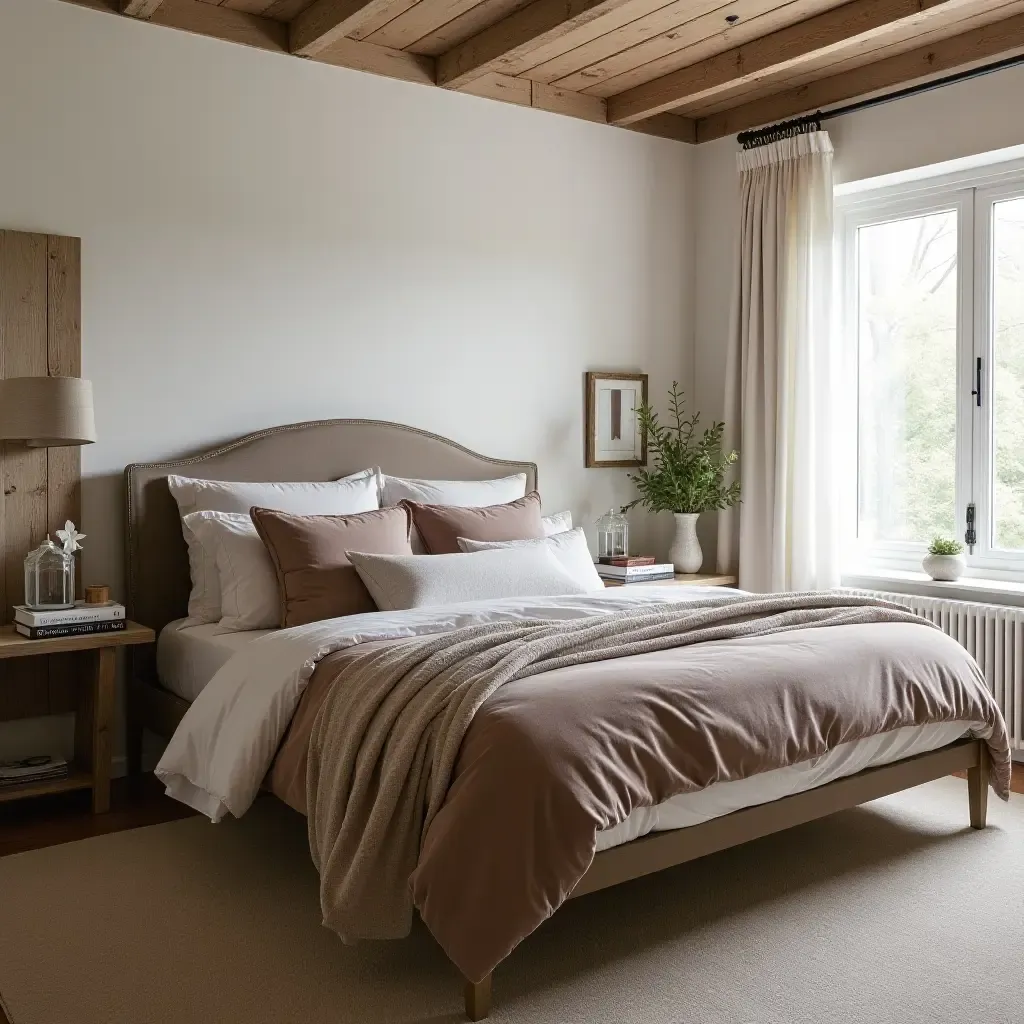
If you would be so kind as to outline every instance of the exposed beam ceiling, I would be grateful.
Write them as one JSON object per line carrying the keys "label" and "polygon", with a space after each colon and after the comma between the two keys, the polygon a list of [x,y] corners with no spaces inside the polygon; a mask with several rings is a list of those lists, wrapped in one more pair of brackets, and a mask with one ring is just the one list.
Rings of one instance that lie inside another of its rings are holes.
{"label": "exposed beam ceiling", "polygon": [[[290,54],[290,24],[244,11],[194,0],[163,0],[150,18],[150,23],[284,54]],[[342,36],[311,58],[318,62],[430,85],[436,83],[436,62],[434,58]],[[563,90],[501,75],[491,75],[478,79],[479,88],[467,90],[479,95],[585,120],[607,123],[606,105],[603,99]],[[696,137],[695,121],[676,115],[667,115],[627,126],[641,133],[692,143]],[[64,0],[69,3],[110,14],[120,13],[119,0]]]}
{"label": "exposed beam ceiling", "polygon": [[308,57],[316,56],[335,43],[394,6],[397,0],[316,0],[313,4],[300,13],[290,24],[290,48],[292,53]]}
{"label": "exposed beam ceiling", "polygon": [[1024,50],[1024,0],[65,0],[70,3],[265,50],[448,89],[674,139],[699,142]]}
{"label": "exposed beam ceiling", "polygon": [[963,6],[966,0],[855,0],[735,48],[610,97],[608,103],[609,121],[624,125],[765,77],[813,57],[819,57],[856,42],[871,39],[883,41],[886,34],[911,26],[924,25],[952,7]]}
{"label": "exposed beam ceiling", "polygon": [[627,4],[630,0],[537,0],[443,54],[438,61],[438,84],[448,88],[462,88],[483,75],[491,72],[516,73],[515,61],[609,12]]}
{"label": "exposed beam ceiling", "polygon": [[934,44],[878,60],[870,64],[767,97],[697,120],[697,142],[704,142],[863,96],[961,68],[1024,52],[1024,15],[1018,15],[941,41]]}

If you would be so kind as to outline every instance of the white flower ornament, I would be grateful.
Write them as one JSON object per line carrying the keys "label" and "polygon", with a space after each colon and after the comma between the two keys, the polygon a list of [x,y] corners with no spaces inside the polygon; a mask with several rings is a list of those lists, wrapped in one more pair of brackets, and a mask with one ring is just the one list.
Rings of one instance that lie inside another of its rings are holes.
{"label": "white flower ornament", "polygon": [[73,522],[69,520],[65,522],[64,529],[56,531],[56,535],[63,545],[63,550],[67,553],[72,553],[81,549],[81,541],[85,539],[86,535],[78,532]]}

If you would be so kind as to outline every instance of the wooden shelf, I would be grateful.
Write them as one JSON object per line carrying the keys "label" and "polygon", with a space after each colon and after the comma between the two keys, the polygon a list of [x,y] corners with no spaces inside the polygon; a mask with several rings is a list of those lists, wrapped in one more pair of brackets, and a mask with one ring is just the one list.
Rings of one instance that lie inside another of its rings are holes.
{"label": "wooden shelf", "polygon": [[155,642],[155,632],[149,628],[128,620],[123,631],[99,633],[44,639],[30,639],[18,633],[12,624],[0,627],[0,659],[134,645]]}
{"label": "wooden shelf", "polygon": [[92,789],[94,779],[90,773],[72,764],[68,776],[61,778],[0,787],[0,803],[26,798],[79,790]]}

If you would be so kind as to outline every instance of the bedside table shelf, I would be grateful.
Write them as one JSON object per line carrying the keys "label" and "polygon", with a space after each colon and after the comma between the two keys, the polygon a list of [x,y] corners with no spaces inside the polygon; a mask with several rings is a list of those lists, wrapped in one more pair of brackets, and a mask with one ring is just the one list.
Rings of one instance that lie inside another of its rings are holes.
{"label": "bedside table shelf", "polygon": [[93,777],[91,773],[75,764],[71,764],[68,776],[37,782],[29,782],[0,787],[0,803],[40,796],[93,788]]}
{"label": "bedside table shelf", "polygon": [[56,638],[30,639],[19,634],[12,624],[0,628],[0,660],[72,652],[79,654],[89,662],[77,676],[78,700],[75,715],[75,754],[67,777],[34,782],[27,782],[0,788],[0,803],[75,790],[91,790],[93,813],[109,811],[111,768],[115,705],[116,648],[154,642],[156,633],[150,628],[128,621],[123,630]]}
{"label": "bedside table shelf", "polygon": [[124,629],[115,632],[97,633],[65,637],[41,639],[30,639],[17,632],[13,625],[0,626],[0,659],[112,648],[154,642],[155,633],[147,627],[128,621]]}

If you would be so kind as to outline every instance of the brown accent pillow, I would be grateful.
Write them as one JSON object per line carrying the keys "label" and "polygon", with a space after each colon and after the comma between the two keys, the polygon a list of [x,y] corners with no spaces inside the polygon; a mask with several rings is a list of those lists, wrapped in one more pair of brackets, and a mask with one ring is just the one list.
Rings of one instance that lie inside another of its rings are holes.
{"label": "brown accent pillow", "polygon": [[255,527],[267,550],[277,575],[281,609],[280,626],[291,627],[334,617],[376,611],[377,607],[346,555],[347,550],[384,554],[411,554],[409,512],[399,505],[374,511],[349,515],[295,515],[253,506],[250,512]]}
{"label": "brown accent pillow", "polygon": [[545,536],[541,516],[541,502],[539,493],[534,491],[510,503],[480,507],[465,507],[422,504],[406,499],[400,504],[409,509],[413,523],[419,533],[427,552],[431,554],[459,553],[458,537],[479,541],[498,541],[539,539]]}

